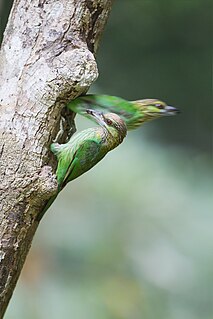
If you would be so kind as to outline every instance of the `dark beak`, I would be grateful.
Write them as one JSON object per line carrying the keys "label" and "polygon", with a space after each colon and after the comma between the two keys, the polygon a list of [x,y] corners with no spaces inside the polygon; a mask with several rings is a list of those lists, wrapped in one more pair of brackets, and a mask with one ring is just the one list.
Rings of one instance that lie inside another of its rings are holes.
{"label": "dark beak", "polygon": [[108,127],[107,126],[105,122],[103,113],[101,112],[90,109],[86,109],[86,113],[91,117],[100,125],[104,127]]}
{"label": "dark beak", "polygon": [[163,111],[162,109],[162,115],[168,116],[173,115],[179,114],[180,112],[178,109],[172,106],[168,106],[168,104],[164,109]]}

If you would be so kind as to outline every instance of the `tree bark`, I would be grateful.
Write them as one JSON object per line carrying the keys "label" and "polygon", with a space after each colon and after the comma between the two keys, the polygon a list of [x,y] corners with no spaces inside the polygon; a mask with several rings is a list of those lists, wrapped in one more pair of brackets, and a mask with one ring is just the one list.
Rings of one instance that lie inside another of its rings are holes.
{"label": "tree bark", "polygon": [[[97,77],[98,73],[94,55],[112,5],[112,0],[15,0],[13,5],[5,32],[0,55],[0,199],[0,318],[3,318],[5,312],[31,244],[35,232],[39,224],[38,217],[47,201],[57,191],[57,182],[53,173],[56,165],[54,158],[49,150],[51,142],[56,136],[59,129],[61,115],[62,111],[65,117],[74,117],[63,109],[66,102],[85,92]],[[65,141],[69,127],[67,123],[60,141]]]}

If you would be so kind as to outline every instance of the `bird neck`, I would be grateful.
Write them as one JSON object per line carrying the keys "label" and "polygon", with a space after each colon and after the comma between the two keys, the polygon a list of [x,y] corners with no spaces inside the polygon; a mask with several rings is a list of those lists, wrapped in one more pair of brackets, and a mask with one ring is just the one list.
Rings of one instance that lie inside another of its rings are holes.
{"label": "bird neck", "polygon": [[117,129],[112,127],[107,127],[109,128],[103,128],[103,136],[104,142],[107,147],[107,149],[111,150],[118,146],[123,140],[126,135],[122,134]]}

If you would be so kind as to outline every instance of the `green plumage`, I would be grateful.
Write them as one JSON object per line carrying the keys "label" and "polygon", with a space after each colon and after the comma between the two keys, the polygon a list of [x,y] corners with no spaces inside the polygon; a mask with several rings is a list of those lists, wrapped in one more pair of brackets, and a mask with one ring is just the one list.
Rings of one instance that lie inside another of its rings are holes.
{"label": "green plumage", "polygon": [[72,180],[76,178],[93,167],[97,163],[111,150],[110,145],[108,138],[113,139],[113,136],[106,134],[102,128],[90,128],[78,133],[66,144],[62,145],[56,144],[52,144],[51,147],[52,152],[57,156],[58,161],[58,165],[56,173],[57,177],[58,185],[59,189],[63,188],[67,182]]}
{"label": "green plumage", "polygon": [[54,201],[58,194],[65,186],[68,182],[73,180],[92,168],[94,166],[110,151],[119,145],[123,140],[126,135],[127,129],[123,120],[117,114],[109,113],[104,115],[96,111],[87,110],[87,114],[93,117],[100,126],[94,128],[90,128],[73,135],[68,143],[64,144],[53,143],[51,146],[51,151],[57,156],[58,164],[56,173],[58,185],[58,191],[56,195],[50,199],[40,216],[40,219]]}
{"label": "green plumage", "polygon": [[72,111],[94,120],[101,125],[96,128],[90,128],[74,135],[67,144],[60,145],[56,143],[51,145],[52,152],[57,156],[58,164],[56,173],[58,184],[58,193],[52,197],[45,207],[41,215],[42,216],[50,206],[59,193],[68,182],[73,180],[92,168],[111,150],[118,146],[123,140],[126,135],[127,130],[135,129],[147,121],[167,115],[173,115],[178,113],[177,109],[157,99],[148,99],[132,101],[128,101],[119,97],[106,95],[86,95],[78,98],[70,102],[67,106]]}
{"label": "green plumage", "polygon": [[106,95],[84,95],[86,96],[81,96],[76,99],[71,101],[67,106],[67,107],[74,112],[84,116],[88,116],[85,110],[89,108],[94,110],[98,110],[104,112],[112,112],[117,114],[123,119],[127,126],[127,130],[132,130],[142,125],[144,122],[167,115],[175,115],[178,111],[175,107],[169,106],[164,102],[156,99],[147,99],[132,101],[128,101],[119,97]]}

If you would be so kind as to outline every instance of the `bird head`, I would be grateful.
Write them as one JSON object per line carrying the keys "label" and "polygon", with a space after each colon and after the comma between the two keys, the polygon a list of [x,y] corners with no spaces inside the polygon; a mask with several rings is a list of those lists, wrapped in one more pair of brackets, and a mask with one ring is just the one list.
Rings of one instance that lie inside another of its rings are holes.
{"label": "bird head", "polygon": [[99,125],[100,125],[109,132],[112,133],[113,130],[116,130],[119,134],[120,141],[121,143],[127,133],[127,128],[125,123],[120,117],[120,116],[114,113],[109,113],[103,114],[103,113],[96,110],[88,109],[86,111],[88,115],[92,116]]}
{"label": "bird head", "polygon": [[179,113],[179,110],[176,108],[172,106],[167,105],[165,102],[155,99],[144,99],[142,100],[132,101],[133,104],[137,106],[137,107],[143,114],[147,116],[147,119],[157,118],[162,116],[166,116],[175,115]]}

